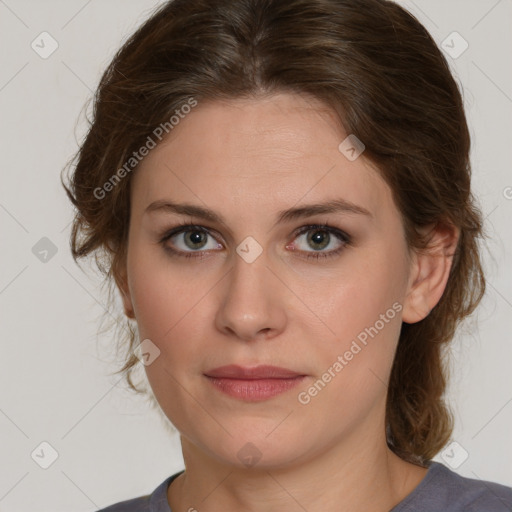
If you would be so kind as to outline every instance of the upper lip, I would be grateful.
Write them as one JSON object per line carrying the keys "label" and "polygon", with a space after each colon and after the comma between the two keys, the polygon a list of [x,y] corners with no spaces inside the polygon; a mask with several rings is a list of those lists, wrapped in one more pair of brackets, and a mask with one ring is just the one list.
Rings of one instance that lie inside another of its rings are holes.
{"label": "upper lip", "polygon": [[244,367],[236,365],[227,365],[210,370],[204,373],[206,376],[220,378],[245,379],[250,380],[272,378],[280,379],[287,378],[292,378],[305,375],[285,368],[267,365],[263,365],[252,367]]}

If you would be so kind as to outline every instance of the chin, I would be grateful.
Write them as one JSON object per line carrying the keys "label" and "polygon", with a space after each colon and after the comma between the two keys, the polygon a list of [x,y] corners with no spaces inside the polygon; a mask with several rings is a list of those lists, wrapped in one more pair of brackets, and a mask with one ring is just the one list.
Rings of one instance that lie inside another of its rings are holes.
{"label": "chin", "polygon": [[234,466],[241,469],[256,470],[271,470],[285,467],[303,455],[304,443],[297,436],[297,442],[293,442],[289,435],[285,442],[280,438],[272,439],[272,434],[268,436],[251,431],[245,431],[244,435],[224,435],[222,440],[214,439],[202,440],[203,449],[209,452],[213,457],[229,466]]}

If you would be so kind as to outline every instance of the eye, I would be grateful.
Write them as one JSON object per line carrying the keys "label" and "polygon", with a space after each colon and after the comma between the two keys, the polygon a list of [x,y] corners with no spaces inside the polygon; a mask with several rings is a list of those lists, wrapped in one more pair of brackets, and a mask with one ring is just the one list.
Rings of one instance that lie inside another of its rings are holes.
{"label": "eye", "polygon": [[[203,251],[220,249],[224,246],[215,241],[208,246],[208,237],[214,238],[205,227],[190,224],[186,224],[167,232],[159,242],[164,246],[164,249],[176,255],[183,256],[188,258],[193,257],[203,257]],[[172,246],[166,242],[172,241]]]}
{"label": "eye", "polygon": [[[322,258],[334,257],[343,251],[346,245],[350,244],[351,240],[350,236],[344,232],[327,224],[317,225],[304,226],[296,233],[297,237],[296,239],[305,238],[305,242],[303,248],[299,247],[299,252],[305,252],[305,259],[313,258],[317,259]],[[313,248],[313,251],[308,251],[307,247]],[[295,244],[292,244],[292,250],[295,250]],[[323,251],[330,246],[331,250]]]}
{"label": "eye", "polygon": [[[351,241],[350,235],[327,224],[304,226],[294,233],[294,241],[302,237],[306,240],[298,250],[295,243],[285,246],[298,254],[305,253],[302,257],[306,259],[313,258],[317,259],[337,256]],[[159,241],[166,251],[176,256],[189,258],[194,257],[204,258],[205,252],[224,248],[211,234],[208,228],[191,224],[183,224],[165,233]],[[323,250],[331,246],[331,250]],[[307,250],[308,246],[314,250]],[[210,242],[207,238],[213,238]]]}

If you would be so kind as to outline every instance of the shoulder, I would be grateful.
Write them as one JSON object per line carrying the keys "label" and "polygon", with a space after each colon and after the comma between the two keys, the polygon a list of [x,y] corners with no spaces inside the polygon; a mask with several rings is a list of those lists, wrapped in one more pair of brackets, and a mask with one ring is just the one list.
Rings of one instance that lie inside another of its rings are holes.
{"label": "shoulder", "polygon": [[420,510],[427,512],[437,512],[441,510],[448,512],[512,512],[512,488],[498,483],[474,478],[463,477],[442,464],[431,460],[429,470],[422,481],[414,491],[392,510],[392,512],[404,512]]}
{"label": "shoulder", "polygon": [[152,495],[147,495],[131,499],[116,503],[100,510],[97,512],[150,512],[149,504],[150,496]]}
{"label": "shoulder", "polygon": [[160,484],[154,490],[151,494],[137,497],[113,504],[98,511],[99,512],[171,512],[167,499],[167,489],[171,482],[185,470],[183,470],[168,477]]}

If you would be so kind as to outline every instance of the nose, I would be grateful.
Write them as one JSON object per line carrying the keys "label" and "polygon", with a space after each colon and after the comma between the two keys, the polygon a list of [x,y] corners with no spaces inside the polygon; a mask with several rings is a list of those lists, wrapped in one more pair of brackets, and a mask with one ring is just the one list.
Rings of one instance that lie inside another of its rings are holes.
{"label": "nose", "polygon": [[269,268],[267,260],[264,253],[250,264],[236,254],[233,266],[225,277],[216,318],[216,325],[219,330],[232,338],[247,341],[259,339],[270,339],[277,336],[284,330],[287,319],[287,306],[286,301],[290,299],[291,292],[287,290],[283,282],[276,277],[275,272]]}

